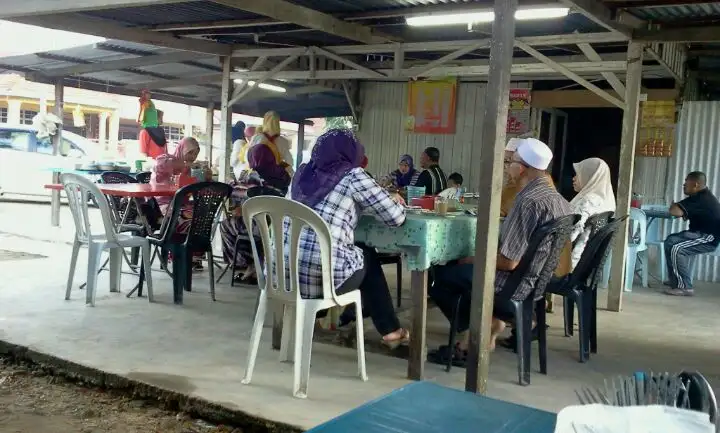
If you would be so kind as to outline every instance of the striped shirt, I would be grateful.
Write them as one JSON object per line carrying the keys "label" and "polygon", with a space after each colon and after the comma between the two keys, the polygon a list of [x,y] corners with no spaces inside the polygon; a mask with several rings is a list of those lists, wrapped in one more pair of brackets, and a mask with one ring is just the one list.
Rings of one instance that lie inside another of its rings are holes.
{"label": "striped shirt", "polygon": [[[518,194],[512,208],[500,229],[500,242],[499,253],[510,260],[519,262],[528,248],[530,239],[537,228],[546,223],[560,217],[572,214],[571,206],[556,190],[546,178],[538,178],[527,184]],[[550,241],[540,245],[532,262],[528,273],[517,288],[512,296],[514,300],[524,300],[532,290],[545,263],[550,250]],[[506,271],[497,270],[495,278],[495,289],[496,293],[503,291],[503,286],[511,273]]]}
{"label": "striped shirt", "polygon": [[419,187],[425,187],[427,195],[436,195],[438,194],[447,188],[447,177],[441,168],[436,164],[423,171],[411,185]]}

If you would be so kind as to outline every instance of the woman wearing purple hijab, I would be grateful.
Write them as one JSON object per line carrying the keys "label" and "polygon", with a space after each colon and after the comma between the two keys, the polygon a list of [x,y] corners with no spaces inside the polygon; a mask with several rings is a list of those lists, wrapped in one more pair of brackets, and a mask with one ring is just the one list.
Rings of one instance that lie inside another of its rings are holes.
{"label": "woman wearing purple hijab", "polygon": [[[335,129],[326,132],[317,139],[309,162],[302,165],[294,176],[289,195],[293,199],[310,207],[328,223],[331,232],[334,285],[339,295],[359,288],[363,299],[363,310],[368,312],[376,328],[383,337],[382,343],[394,348],[409,341],[409,332],[401,327],[395,312],[387,283],[375,250],[362,245],[355,245],[354,231],[362,214],[370,214],[389,226],[400,226],[405,220],[405,210],[360,167],[364,156],[364,149],[350,130]],[[322,271],[319,245],[315,233],[306,227],[301,233],[299,244],[300,293],[305,298],[322,298]],[[284,224],[284,235],[285,252],[289,251],[289,221]]]}

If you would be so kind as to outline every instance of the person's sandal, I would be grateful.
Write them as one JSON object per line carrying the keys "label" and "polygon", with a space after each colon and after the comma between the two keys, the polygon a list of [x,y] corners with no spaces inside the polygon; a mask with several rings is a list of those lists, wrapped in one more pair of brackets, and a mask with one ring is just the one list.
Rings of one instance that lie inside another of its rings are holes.
{"label": "person's sandal", "polygon": [[390,350],[394,350],[403,345],[408,345],[410,341],[410,335],[409,331],[403,328],[402,330],[401,337],[391,340],[382,339],[381,342],[384,346],[388,347]]}

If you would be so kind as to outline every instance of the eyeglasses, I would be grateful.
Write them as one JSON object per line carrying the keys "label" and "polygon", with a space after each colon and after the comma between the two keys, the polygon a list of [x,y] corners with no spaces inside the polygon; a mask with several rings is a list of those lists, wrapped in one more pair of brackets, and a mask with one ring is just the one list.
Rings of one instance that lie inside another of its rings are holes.
{"label": "eyeglasses", "polygon": [[530,166],[528,164],[521,160],[516,160],[514,159],[509,162],[509,164],[511,164],[516,163],[526,168],[529,168]]}

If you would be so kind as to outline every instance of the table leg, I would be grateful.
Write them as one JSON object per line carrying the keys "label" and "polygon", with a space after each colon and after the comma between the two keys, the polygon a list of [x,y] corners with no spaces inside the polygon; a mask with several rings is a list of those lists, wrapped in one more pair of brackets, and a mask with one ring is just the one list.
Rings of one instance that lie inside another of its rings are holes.
{"label": "table leg", "polygon": [[[141,223],[145,228],[147,235],[152,234],[152,229],[147,218],[142,211],[139,201],[135,198],[131,198],[131,200],[128,200],[128,204],[126,209],[125,216],[127,215],[130,210],[130,206],[134,204],[137,210],[137,213]],[[126,295],[129,299],[135,292],[138,292],[138,296],[140,296],[141,291],[139,290],[143,283],[144,278],[140,278],[138,282],[132,290]],[[152,257],[150,261],[152,262]]]}
{"label": "table leg", "polygon": [[413,308],[412,313],[411,339],[409,348],[408,373],[408,378],[412,380],[422,380],[424,376],[424,369],[426,357],[426,334],[427,312],[427,302],[428,290],[427,283],[428,271],[411,271],[411,296]]}

